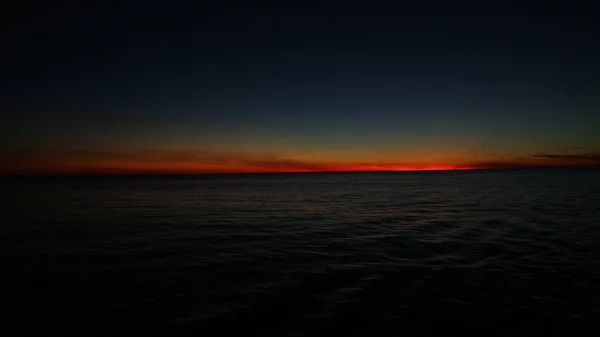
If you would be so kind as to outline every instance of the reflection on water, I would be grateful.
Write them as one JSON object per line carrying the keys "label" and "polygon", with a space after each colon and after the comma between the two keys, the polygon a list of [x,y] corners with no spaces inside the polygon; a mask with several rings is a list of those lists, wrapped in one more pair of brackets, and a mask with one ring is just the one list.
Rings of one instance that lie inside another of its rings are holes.
{"label": "reflection on water", "polygon": [[553,333],[572,336],[591,335],[600,313],[600,212],[600,172],[591,170],[541,171],[299,174],[175,177],[25,179],[3,182],[0,207],[3,217],[1,235],[3,271],[10,290],[6,300],[14,326],[46,332],[86,324],[96,326],[94,332],[122,324],[155,331],[196,333],[216,328],[223,334],[242,328],[264,336],[392,336],[475,330],[488,335]]}

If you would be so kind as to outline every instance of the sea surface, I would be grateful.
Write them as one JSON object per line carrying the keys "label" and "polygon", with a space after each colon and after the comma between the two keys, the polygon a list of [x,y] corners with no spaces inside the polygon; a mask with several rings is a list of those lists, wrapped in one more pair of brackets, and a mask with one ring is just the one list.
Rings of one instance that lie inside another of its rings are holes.
{"label": "sea surface", "polygon": [[600,322],[600,171],[583,169],[431,172],[251,174],[236,175],[13,178],[0,180],[0,237],[2,277],[3,335],[25,335],[76,332],[82,335],[112,335],[127,331],[148,334],[215,336],[237,335],[282,336],[445,336],[457,332],[475,332],[482,336],[598,336]]}

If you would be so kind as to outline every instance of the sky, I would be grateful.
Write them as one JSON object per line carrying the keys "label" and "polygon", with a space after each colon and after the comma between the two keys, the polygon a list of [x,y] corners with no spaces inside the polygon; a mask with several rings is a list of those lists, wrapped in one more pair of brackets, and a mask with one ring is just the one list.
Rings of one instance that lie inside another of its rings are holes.
{"label": "sky", "polygon": [[0,174],[208,173],[482,169],[569,166],[600,166],[600,26],[594,8],[548,2],[542,7],[527,7],[511,1],[486,3],[480,8],[445,2],[383,7],[371,2],[355,5],[343,2],[310,6],[304,2],[212,2],[204,7],[180,2],[47,1],[6,12],[0,82]]}

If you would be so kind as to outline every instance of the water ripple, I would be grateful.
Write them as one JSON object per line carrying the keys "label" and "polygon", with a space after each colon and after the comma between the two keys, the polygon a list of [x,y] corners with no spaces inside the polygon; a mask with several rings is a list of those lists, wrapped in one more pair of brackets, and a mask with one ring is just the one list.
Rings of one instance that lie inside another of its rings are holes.
{"label": "water ripple", "polygon": [[224,335],[242,327],[264,335],[291,336],[330,336],[425,335],[458,331],[474,331],[488,335],[557,333],[572,336],[585,335],[596,323],[600,305],[600,210],[600,177],[598,172],[506,172],[401,174],[278,175],[130,180],[81,180],[21,182],[6,186],[0,207],[5,221],[2,228],[3,270],[12,290],[7,300],[14,309],[15,320],[34,320],[42,326],[60,326],[74,317],[92,324],[95,316],[111,322],[154,322],[158,326],[192,332],[218,328]]}

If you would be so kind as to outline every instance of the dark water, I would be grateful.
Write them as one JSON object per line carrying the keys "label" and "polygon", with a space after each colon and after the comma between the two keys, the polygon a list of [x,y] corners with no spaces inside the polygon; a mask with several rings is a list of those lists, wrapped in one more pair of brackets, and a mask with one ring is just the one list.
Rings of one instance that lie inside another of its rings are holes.
{"label": "dark water", "polygon": [[476,331],[484,335],[530,335],[596,336],[600,312],[600,171],[588,170],[386,173],[290,174],[183,177],[43,178],[2,181],[0,200],[2,261],[4,329],[19,334],[79,331],[82,335],[111,333],[128,329],[146,334],[186,333],[208,336],[233,334],[272,336],[422,336]]}

